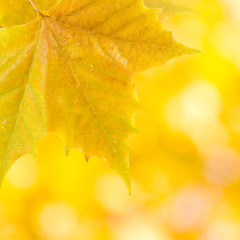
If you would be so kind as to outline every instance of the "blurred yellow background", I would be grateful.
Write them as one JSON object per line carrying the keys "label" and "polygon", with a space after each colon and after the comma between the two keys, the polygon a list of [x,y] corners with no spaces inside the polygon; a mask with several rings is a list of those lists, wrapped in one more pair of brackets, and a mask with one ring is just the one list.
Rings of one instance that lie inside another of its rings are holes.
{"label": "blurred yellow background", "polygon": [[140,133],[132,136],[130,152],[132,187],[132,196],[129,196],[125,185],[119,177],[99,159],[93,158],[87,164],[80,151],[74,150],[65,158],[63,141],[54,135],[48,135],[39,145],[36,159],[28,155],[16,161],[6,176],[0,192],[0,240],[240,240],[240,64],[240,0],[176,0],[176,2],[194,11],[169,17],[160,17],[166,29],[171,30],[176,40],[190,47],[198,49],[203,53],[171,60],[163,67],[157,67],[134,76],[139,98],[146,112],[136,116],[136,125]]}

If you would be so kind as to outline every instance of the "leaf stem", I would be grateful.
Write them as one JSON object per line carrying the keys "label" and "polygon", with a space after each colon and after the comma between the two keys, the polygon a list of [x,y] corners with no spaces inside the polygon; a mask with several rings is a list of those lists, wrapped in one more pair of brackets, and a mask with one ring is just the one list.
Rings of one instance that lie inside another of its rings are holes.
{"label": "leaf stem", "polygon": [[35,10],[41,15],[41,12],[40,11],[32,0],[28,0]]}

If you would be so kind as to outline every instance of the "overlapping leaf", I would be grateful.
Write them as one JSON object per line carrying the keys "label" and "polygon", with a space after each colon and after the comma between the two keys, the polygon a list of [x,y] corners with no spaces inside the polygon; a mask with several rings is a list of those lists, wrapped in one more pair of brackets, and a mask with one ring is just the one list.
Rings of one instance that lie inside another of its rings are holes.
{"label": "overlapping leaf", "polygon": [[185,6],[178,3],[178,1],[174,0],[144,0],[145,5],[150,8],[159,8],[163,9],[163,11],[160,16],[161,17],[168,16],[172,16],[184,13],[193,12],[192,10]]}
{"label": "overlapping leaf", "polygon": [[[161,64],[174,57],[193,52],[189,49],[174,41],[170,32],[162,29],[161,24],[157,19],[159,11],[155,9],[148,9],[143,6],[142,0],[123,0],[119,1],[105,0],[63,0],[48,12],[40,12],[33,2],[26,0],[18,0],[16,6],[27,6],[17,17],[9,5],[15,6],[16,1],[10,0],[0,6],[0,23],[6,27],[30,21],[29,23],[15,26],[0,30],[0,135],[0,169],[2,178],[9,167],[17,158],[28,152],[34,153],[35,143],[48,132],[56,132],[65,140],[67,152],[74,148],[81,148],[86,157],[95,156],[103,158],[123,179],[130,190],[128,150],[129,146],[129,135],[134,132],[133,119],[134,115],[138,110],[138,103],[131,77],[135,72],[144,70],[155,65]],[[50,1],[37,1],[36,5],[42,2],[42,8],[49,5]],[[34,13],[37,17],[34,21]]]}

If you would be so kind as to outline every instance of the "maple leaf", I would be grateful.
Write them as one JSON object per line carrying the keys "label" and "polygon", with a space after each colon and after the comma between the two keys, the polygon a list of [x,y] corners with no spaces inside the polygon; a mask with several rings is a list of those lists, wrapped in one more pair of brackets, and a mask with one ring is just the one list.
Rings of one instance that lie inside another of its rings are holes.
{"label": "maple leaf", "polygon": [[[49,132],[56,132],[63,138],[66,144],[66,153],[75,148],[81,149],[86,156],[97,156],[104,159],[123,179],[130,190],[129,165],[129,137],[135,130],[133,123],[134,114],[138,111],[139,106],[131,76],[136,72],[161,64],[174,57],[195,52],[178,43],[172,38],[172,34],[162,28],[161,24],[157,19],[160,11],[155,9],[148,9],[143,5],[142,0],[123,0],[119,1],[105,0],[63,0],[49,11],[42,11],[30,0],[19,0],[16,6],[26,6],[25,11],[16,16],[12,14],[5,18],[9,23],[2,21],[3,26],[13,27],[0,29],[0,124],[0,171],[1,179],[14,161],[21,156],[29,152],[35,154],[35,143]],[[1,5],[1,12],[5,11],[5,17],[10,5],[14,6],[16,1],[10,0]],[[50,1],[43,1],[41,7],[48,6]],[[29,23],[13,26],[27,20]],[[35,10],[37,18],[33,19]]]}

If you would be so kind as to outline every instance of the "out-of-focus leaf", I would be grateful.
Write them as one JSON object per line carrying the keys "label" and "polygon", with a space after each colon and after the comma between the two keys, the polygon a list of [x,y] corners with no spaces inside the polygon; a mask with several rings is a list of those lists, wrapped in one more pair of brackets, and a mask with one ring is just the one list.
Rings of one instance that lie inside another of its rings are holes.
{"label": "out-of-focus leaf", "polygon": [[163,9],[163,11],[160,16],[162,17],[167,16],[172,16],[188,12],[192,12],[193,11],[189,8],[185,6],[178,3],[177,1],[173,0],[144,0],[145,5],[150,8],[159,8]]}

